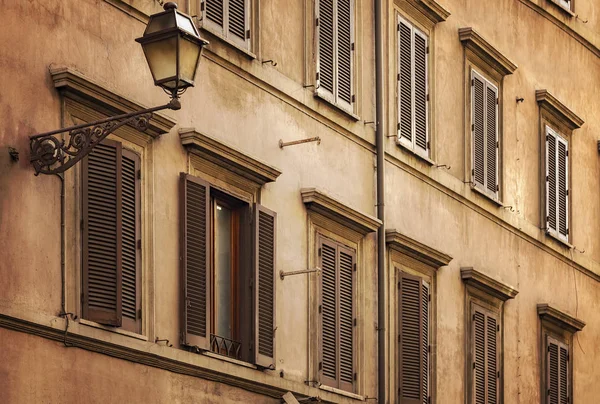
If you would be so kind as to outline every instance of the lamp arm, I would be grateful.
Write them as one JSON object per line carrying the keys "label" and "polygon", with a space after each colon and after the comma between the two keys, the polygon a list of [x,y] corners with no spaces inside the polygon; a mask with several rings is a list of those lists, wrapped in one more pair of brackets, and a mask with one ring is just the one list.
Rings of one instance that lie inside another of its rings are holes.
{"label": "lamp arm", "polygon": [[[178,98],[173,98],[168,104],[130,113],[118,115],[89,123],[77,125],[40,134],[30,137],[30,160],[36,171],[35,175],[44,174],[57,174],[62,173],[74,165],[88,155],[94,147],[117,129],[125,125],[131,125],[143,133],[148,129],[150,120],[154,112],[166,109],[179,110],[181,106]],[[54,136],[68,131],[68,141]]]}

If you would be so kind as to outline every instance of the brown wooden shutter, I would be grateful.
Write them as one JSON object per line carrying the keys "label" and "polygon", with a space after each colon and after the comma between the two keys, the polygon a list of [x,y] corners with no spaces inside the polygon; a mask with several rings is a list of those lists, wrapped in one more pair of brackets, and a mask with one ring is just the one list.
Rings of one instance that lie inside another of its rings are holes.
{"label": "brown wooden shutter", "polygon": [[122,304],[123,328],[137,333],[141,333],[141,258],[140,201],[140,160],[138,154],[123,148],[122,153]]}
{"label": "brown wooden shutter", "polygon": [[204,10],[204,17],[219,27],[223,28],[224,20],[224,4],[226,0],[204,0],[203,4],[205,9]]}
{"label": "brown wooden shutter", "polygon": [[413,144],[412,129],[412,79],[413,75],[412,70],[412,28],[402,20],[399,20],[398,25],[399,58],[398,63],[399,74],[398,81],[398,100],[399,104],[398,117],[399,121],[398,134],[400,140],[405,139],[410,148]]}
{"label": "brown wooden shutter", "polygon": [[334,69],[335,65],[334,56],[334,40],[335,36],[334,25],[334,0],[317,0],[317,27],[318,49],[317,74],[317,89],[321,91],[325,91],[333,97],[334,91]]}
{"label": "brown wooden shutter", "polygon": [[355,346],[354,341],[355,312],[353,302],[354,300],[355,254],[353,250],[342,246],[338,246],[339,273],[338,277],[339,297],[338,307],[339,313],[339,342],[338,346],[339,350],[339,365],[340,381],[339,388],[349,391],[353,391],[354,381],[354,350]]}
{"label": "brown wooden shutter", "polygon": [[256,203],[254,220],[255,228],[255,297],[254,301],[255,313],[255,363],[260,366],[275,369],[275,298],[276,244],[276,213],[271,211]]}
{"label": "brown wooden shutter", "polygon": [[353,38],[353,19],[352,0],[337,0],[337,22],[336,26],[337,30],[337,98],[342,101],[350,105],[352,104],[352,70],[353,60],[352,56]]}
{"label": "brown wooden shutter", "polygon": [[497,314],[482,308],[474,304],[472,310],[472,345],[473,375],[472,379],[473,391],[473,404],[494,404],[498,403],[499,393],[499,348],[498,344],[499,326]]}
{"label": "brown wooden shutter", "polygon": [[82,162],[82,278],[82,310],[83,318],[103,324],[120,327],[122,320],[122,300],[121,279],[122,275],[121,234],[121,168],[122,151],[120,143],[105,139],[101,144],[97,145]]}
{"label": "brown wooden shutter", "polygon": [[421,319],[422,341],[422,388],[422,404],[429,404],[429,399],[430,395],[429,388],[429,379],[430,365],[429,354],[430,356],[429,347],[429,318],[430,296],[430,285],[424,280],[422,281],[421,302]]}
{"label": "brown wooden shutter", "polygon": [[547,335],[546,348],[547,353],[546,362],[546,383],[547,393],[546,404],[567,404],[570,402],[569,391],[569,351],[567,345]]}
{"label": "brown wooden shutter", "polygon": [[547,231],[557,231],[557,210],[556,203],[557,197],[556,158],[556,136],[552,130],[548,127],[546,127],[546,211]]}
{"label": "brown wooden shutter", "polygon": [[472,119],[471,125],[473,148],[472,146],[473,160],[472,174],[474,184],[485,188],[485,112],[484,106],[485,106],[484,92],[486,85],[484,79],[474,72],[472,72]]}
{"label": "brown wooden shutter", "polygon": [[415,29],[413,32],[414,42],[414,96],[415,108],[414,115],[415,137],[415,149],[422,152],[423,154],[427,154],[428,146],[428,108],[427,67],[427,37],[419,31]]}
{"label": "brown wooden shutter", "polygon": [[486,171],[486,187],[491,194],[496,194],[498,190],[498,156],[499,148],[498,131],[497,100],[498,98],[497,89],[488,82],[486,84]]}
{"label": "brown wooden shutter", "polygon": [[195,346],[201,349],[208,349],[210,338],[210,289],[209,285],[210,273],[210,265],[209,261],[210,253],[210,189],[208,183],[198,178],[182,173],[181,178],[181,249],[183,297],[182,306],[182,344],[190,346]]}
{"label": "brown wooden shutter", "polygon": [[557,203],[558,231],[559,236],[565,240],[568,240],[568,144],[562,137],[558,136],[557,139],[557,183],[558,189],[557,195],[558,199]]}
{"label": "brown wooden shutter", "polygon": [[322,383],[331,386],[337,387],[338,376],[337,363],[337,347],[338,345],[336,321],[337,320],[336,311],[338,298],[336,285],[337,283],[336,277],[337,267],[336,259],[337,253],[337,245],[332,241],[322,238],[319,247],[319,259],[321,271],[320,294],[320,304],[319,311],[321,315],[320,358],[319,369]]}
{"label": "brown wooden shutter", "polygon": [[420,404],[424,402],[423,392],[424,382],[423,375],[424,365],[423,360],[424,356],[423,345],[424,338],[423,331],[423,313],[422,278],[401,272],[399,286],[399,316],[398,320],[399,326],[398,334],[399,348],[399,403],[404,404]]}

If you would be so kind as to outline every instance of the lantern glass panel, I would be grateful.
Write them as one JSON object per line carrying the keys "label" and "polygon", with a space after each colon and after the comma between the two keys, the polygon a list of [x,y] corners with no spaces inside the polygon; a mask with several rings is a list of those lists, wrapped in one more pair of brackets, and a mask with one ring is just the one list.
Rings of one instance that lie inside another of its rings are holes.
{"label": "lantern glass panel", "polygon": [[198,33],[196,31],[190,18],[186,16],[176,13],[176,16],[177,26],[181,29],[187,32],[196,37],[198,37]]}
{"label": "lantern glass panel", "polygon": [[164,79],[172,78],[176,79],[177,71],[177,36],[172,36],[144,44],[143,49],[151,71],[153,75],[156,84],[170,88],[175,88],[177,84],[177,80],[167,83],[161,83]]}
{"label": "lantern glass panel", "polygon": [[180,46],[180,51],[179,55],[180,59],[180,78],[189,84],[193,83],[201,51],[201,46],[198,44],[187,40],[182,37],[179,42]]}

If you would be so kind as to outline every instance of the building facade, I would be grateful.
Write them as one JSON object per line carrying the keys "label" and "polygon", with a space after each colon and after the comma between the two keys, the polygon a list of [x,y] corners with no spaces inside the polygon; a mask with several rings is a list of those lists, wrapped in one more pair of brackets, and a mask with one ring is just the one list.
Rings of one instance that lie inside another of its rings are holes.
{"label": "building facade", "polygon": [[[29,136],[166,103],[169,97],[154,86],[141,48],[134,40],[142,35],[149,16],[163,9],[159,0],[3,1],[0,94],[0,252],[0,403],[265,403],[322,401],[336,403],[594,403],[600,395],[599,378],[600,302],[600,195],[598,191],[600,118],[596,90],[600,85],[600,4],[594,0],[381,0],[379,16],[376,0],[180,0],[178,8],[193,17],[202,37],[210,41],[200,60],[195,86],[181,96],[182,109],[155,113],[146,127],[123,125],[63,175],[36,175]],[[377,144],[383,147],[383,166],[377,167]],[[378,180],[386,191],[377,195]]]}

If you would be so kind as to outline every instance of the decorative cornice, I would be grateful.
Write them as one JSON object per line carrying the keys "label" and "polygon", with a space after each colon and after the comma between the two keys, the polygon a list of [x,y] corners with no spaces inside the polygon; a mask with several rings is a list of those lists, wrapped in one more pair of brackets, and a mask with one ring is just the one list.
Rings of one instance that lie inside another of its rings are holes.
{"label": "decorative cornice", "polygon": [[333,198],[315,188],[303,188],[301,191],[302,200],[308,210],[317,212],[335,221],[364,235],[376,231],[380,226],[382,222],[378,219],[360,212],[344,203]]}
{"label": "decorative cornice", "polygon": [[429,18],[432,22],[437,23],[445,21],[451,14],[451,13],[434,0],[415,0],[414,2],[415,6]]}
{"label": "decorative cornice", "polygon": [[273,384],[231,374],[181,360],[182,354],[197,355],[180,351],[176,357],[169,357],[157,352],[153,352],[149,346],[155,344],[139,340],[140,349],[118,344],[72,332],[65,333],[64,329],[57,328],[44,324],[29,321],[0,313],[0,328],[21,332],[67,344],[71,347],[74,347],[143,365],[161,369],[180,374],[226,384],[231,386],[278,399],[288,392],[292,392],[295,396],[301,399],[312,397],[318,397],[320,402],[329,403],[338,402],[339,398],[338,394],[326,392],[314,387],[310,387],[298,382],[282,379],[278,376],[262,377],[262,370],[252,370],[252,372],[261,372],[260,378],[266,381],[272,378]]}
{"label": "decorative cornice", "polygon": [[468,285],[483,291],[484,292],[503,301],[514,298],[518,293],[518,291],[510,286],[502,283],[470,267],[461,268],[461,277],[464,283]]}
{"label": "decorative cornice", "polygon": [[192,128],[181,128],[179,132],[182,145],[193,153],[212,162],[217,165],[234,172],[251,181],[261,186],[266,183],[275,181],[281,175],[281,171],[247,155],[240,151],[213,138],[199,132]]}
{"label": "decorative cornice", "polygon": [[386,232],[386,242],[389,247],[397,251],[413,258],[436,269],[447,265],[451,262],[452,257],[446,254],[432,248],[393,229],[388,229]]}
{"label": "decorative cornice", "polygon": [[586,324],[581,320],[571,316],[547,304],[537,304],[537,310],[538,314],[541,319],[550,322],[567,331],[574,333],[580,331],[584,328]]}
{"label": "decorative cornice", "polygon": [[545,89],[543,90],[536,90],[536,99],[540,107],[545,109],[557,118],[561,122],[568,126],[571,130],[579,128],[584,124],[583,120]]}
{"label": "decorative cornice", "polygon": [[[61,95],[94,109],[107,116],[112,116],[120,114],[130,113],[144,109],[145,107],[111,91],[86,77],[82,74],[68,67],[50,68],[50,73],[55,87]],[[154,113],[150,122],[149,128],[145,133],[154,138],[169,132],[176,123],[175,121],[159,113]]]}
{"label": "decorative cornice", "polygon": [[502,76],[512,74],[517,69],[517,65],[515,64],[494,47],[472,28],[471,27],[459,28],[459,37],[464,46],[469,49],[485,61]]}

